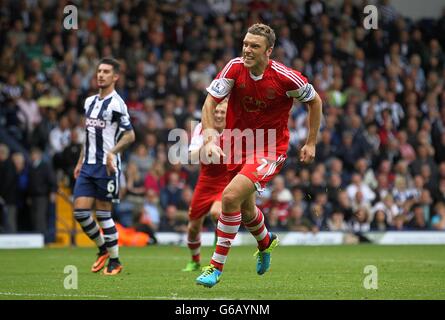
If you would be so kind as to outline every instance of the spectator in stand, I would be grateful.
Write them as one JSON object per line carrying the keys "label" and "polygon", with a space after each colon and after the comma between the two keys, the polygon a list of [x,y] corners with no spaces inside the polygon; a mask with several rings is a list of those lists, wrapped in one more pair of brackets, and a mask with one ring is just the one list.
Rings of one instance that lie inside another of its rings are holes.
{"label": "spectator in stand", "polygon": [[381,143],[380,137],[378,133],[378,129],[377,125],[373,122],[369,122],[371,123],[367,124],[366,129],[363,135],[364,135],[364,142],[366,143],[366,147],[369,148],[367,153],[368,153],[370,158],[374,157],[375,156],[379,153],[380,149]]}
{"label": "spectator in stand", "polygon": [[416,154],[414,149],[413,146],[408,143],[408,138],[407,134],[405,130],[402,130],[397,133],[398,144],[399,146],[399,150],[401,157],[410,163],[416,159]]}
{"label": "spectator in stand", "polygon": [[305,214],[308,210],[308,203],[305,199],[302,189],[297,186],[295,186],[292,190],[292,197],[293,197],[291,206],[296,206],[300,207],[303,211]]}
{"label": "spectator in stand", "polygon": [[299,185],[300,181],[298,176],[296,170],[292,168],[286,168],[288,169],[284,169],[284,173],[285,185],[287,189],[291,190],[295,187]]}
{"label": "spectator in stand", "polygon": [[162,209],[160,206],[159,201],[159,197],[156,192],[156,191],[152,189],[148,189],[146,193],[143,205],[143,215],[141,218],[143,219],[144,223],[148,223],[154,231],[159,230]]}
{"label": "spectator in stand", "polygon": [[144,182],[144,186],[146,190],[152,189],[158,194],[160,194],[161,187],[163,187],[163,185],[161,179],[164,175],[165,169],[162,163],[158,161],[156,161],[151,168],[145,177]]}
{"label": "spectator in stand", "polygon": [[165,209],[164,215],[162,215],[160,222],[159,231],[175,232],[186,233],[187,231],[187,216],[183,214],[181,215],[177,210],[176,206],[172,205],[168,205]]}
{"label": "spectator in stand", "polygon": [[[376,203],[372,208],[371,212],[375,212],[379,210],[381,210],[385,213],[386,221],[390,224],[392,224],[393,219],[397,216],[401,214],[405,214],[409,211],[407,209],[405,212],[404,207],[400,207],[394,201],[394,199],[392,195],[388,194],[382,200],[382,201]],[[374,215],[371,215],[370,219],[374,219]],[[414,202],[410,202],[408,203],[412,203]]]}
{"label": "spectator in stand", "polygon": [[[14,176],[15,182],[10,186],[14,191],[15,202],[17,206],[17,225],[16,230],[32,230],[31,219],[30,213],[28,209],[27,197],[29,181],[29,170],[27,166],[26,161],[24,154],[16,152],[11,155],[11,159],[14,166]],[[11,221],[14,223],[14,220]]]}
{"label": "spectator in stand", "polygon": [[287,230],[291,231],[304,232],[315,231],[317,230],[312,227],[314,227],[311,221],[304,215],[304,211],[301,207],[297,205],[292,205],[294,206],[291,206],[287,220]]}
{"label": "spectator in stand", "polygon": [[374,192],[369,186],[362,182],[362,177],[359,173],[354,173],[351,179],[351,183],[347,186],[346,191],[351,201],[352,201],[357,198],[356,197],[356,193],[360,191],[362,194],[365,202],[369,204],[376,198],[376,196]]}
{"label": "spectator in stand", "polygon": [[415,203],[411,209],[410,216],[412,216],[407,225],[412,230],[426,230],[427,226],[427,224],[425,220],[424,211],[421,205]]}
{"label": "spectator in stand", "polygon": [[435,207],[434,210],[434,214],[431,221],[432,228],[435,230],[445,230],[445,203],[443,202],[438,202]]}
{"label": "spectator in stand", "polygon": [[319,143],[317,145],[317,161],[322,162],[324,162],[336,156],[337,152],[337,147],[331,143],[331,134],[330,130],[325,128],[325,129],[321,131],[321,139]]}
{"label": "spectator in stand", "polygon": [[145,127],[148,125],[148,121],[153,121],[155,124],[155,129],[161,129],[163,124],[163,122],[162,118],[160,114],[155,108],[155,104],[153,99],[148,98],[143,101],[143,108],[142,112],[140,112],[136,113],[138,118],[141,125],[141,126]]}
{"label": "spectator in stand", "polygon": [[[310,185],[304,188],[303,192],[304,191],[309,199],[309,200],[314,201],[315,198],[318,193],[326,192],[326,185],[323,174],[319,171],[314,171],[311,176],[311,178]],[[303,177],[301,181],[305,181]]]}
{"label": "spectator in stand", "polygon": [[362,158],[358,159],[355,165],[355,168],[356,172],[360,174],[363,178],[363,183],[373,190],[375,190],[377,186],[377,181],[373,170],[369,166],[369,164],[366,158]]}
{"label": "spectator in stand", "polygon": [[351,206],[353,211],[357,211],[360,208],[365,208],[366,210],[370,210],[371,208],[371,202],[370,202],[366,199],[361,191],[357,191],[354,198],[351,202]]}
{"label": "spectator in stand", "polygon": [[75,180],[73,174],[76,165],[80,155],[82,146],[82,143],[80,139],[78,130],[74,129],[71,129],[70,132],[71,133],[70,138],[70,144],[64,148],[60,156],[60,164],[65,175],[69,180],[68,186],[72,188],[74,187]]}
{"label": "spectator in stand", "polygon": [[341,159],[344,165],[345,171],[352,172],[354,168],[356,162],[363,154],[362,150],[362,146],[357,143],[353,143],[353,135],[351,131],[344,131],[342,137],[342,142],[340,146],[337,151],[337,157]]}
{"label": "spectator in stand", "polygon": [[134,217],[132,225],[135,231],[141,232],[145,233],[149,235],[149,239],[148,244],[157,244],[158,242],[157,238],[155,233],[157,228],[155,226],[151,220],[150,217],[145,210],[143,206],[139,204],[139,205],[135,206],[133,210],[134,210],[133,217]]}
{"label": "spectator in stand", "polygon": [[431,218],[432,216],[431,211],[433,210],[432,206],[433,202],[430,192],[428,189],[424,189],[421,194],[418,203],[422,209],[426,226],[428,229],[431,228]]}
{"label": "spectator in stand", "polygon": [[260,209],[264,214],[268,224],[272,226],[276,226],[284,224],[287,218],[288,213],[289,201],[280,201],[279,196],[279,190],[272,190],[269,198],[265,202],[261,204]]}
{"label": "spectator in stand", "polygon": [[367,208],[358,208],[354,213],[349,222],[349,230],[357,234],[361,234],[361,233],[370,231],[369,212]]}
{"label": "spectator in stand", "polygon": [[315,204],[319,205],[322,209],[326,217],[331,215],[333,211],[333,207],[331,203],[328,200],[328,196],[326,192],[320,192],[315,195],[314,204]]}
{"label": "spectator in stand", "polygon": [[1,219],[2,224],[1,224],[3,232],[8,233],[13,233],[17,232],[17,194],[16,196],[17,190],[16,169],[10,157],[10,152],[8,146],[4,144],[0,144],[0,197]]}
{"label": "spectator in stand", "polygon": [[353,214],[352,204],[348,196],[346,191],[342,190],[338,193],[338,195],[336,201],[334,202],[336,209],[340,211],[344,214],[345,220],[349,221],[351,218]]}
{"label": "spectator in stand", "polygon": [[415,160],[411,162],[410,166],[412,174],[415,175],[421,173],[421,169],[424,164],[428,166],[431,170],[432,175],[436,177],[437,171],[437,166],[432,157],[428,155],[428,150],[427,146],[424,145],[420,145],[416,148],[417,156]]}
{"label": "spectator in stand", "polygon": [[31,83],[25,83],[24,86],[23,95],[18,99],[17,104],[20,110],[18,116],[21,122],[26,126],[28,135],[32,133],[34,129],[42,120],[37,103],[35,99],[33,99],[33,89]]}
{"label": "spectator in stand", "polygon": [[191,203],[193,194],[193,190],[190,186],[186,185],[185,185],[181,193],[181,197],[179,201],[177,206],[178,210],[186,213],[187,215]]}
{"label": "spectator in stand", "polygon": [[36,147],[31,150],[31,162],[29,170],[28,197],[29,195],[32,210],[31,215],[31,222],[32,230],[43,234],[47,239],[49,210],[50,203],[54,203],[56,199],[57,188],[57,184],[55,175],[50,164],[44,161],[42,151]]}
{"label": "spectator in stand", "polygon": [[285,187],[285,181],[283,176],[278,176],[273,179],[273,192],[277,194],[276,195],[277,205],[279,209],[279,217],[280,221],[285,221],[287,217],[289,204],[292,200],[292,195],[290,191],[290,190]]}
{"label": "spectator in stand", "polygon": [[343,188],[342,181],[340,175],[336,173],[331,173],[333,174],[330,174],[327,186],[327,190],[328,200],[331,204],[336,204],[338,197],[339,191],[340,193],[342,186]]}
{"label": "spectator in stand", "polygon": [[309,210],[309,214],[308,217],[312,224],[314,225],[313,229],[317,231],[328,231],[327,222],[328,217],[326,216],[324,211],[321,205],[314,203],[312,203]]}
{"label": "spectator in stand", "polygon": [[402,214],[397,216],[393,218],[393,224],[390,226],[389,226],[388,230],[393,231],[405,231],[409,229],[406,225],[406,216]]}
{"label": "spectator in stand", "polygon": [[175,206],[175,210],[180,201],[182,192],[182,188],[180,183],[179,176],[177,172],[171,172],[168,178],[168,181],[165,187],[162,188],[160,194],[160,203],[162,208],[165,209],[169,206]]}
{"label": "spectator in stand", "polygon": [[371,231],[378,231],[382,232],[387,231],[390,225],[389,224],[387,221],[386,215],[384,211],[382,210],[376,210],[375,214],[374,212],[374,217],[371,223]]}
{"label": "spectator in stand", "polygon": [[265,225],[267,226],[268,230],[275,231],[282,231],[286,230],[286,220],[282,220],[280,215],[280,211],[279,208],[274,206],[269,209],[267,215],[265,215]]}
{"label": "spectator in stand", "polygon": [[62,115],[59,120],[57,127],[51,130],[49,134],[49,153],[53,158],[53,164],[56,169],[62,169],[63,164],[62,161],[62,154],[64,149],[69,146],[70,142],[71,135],[69,119],[68,119],[67,115]]}
{"label": "spectator in stand", "polygon": [[327,229],[330,231],[335,231],[346,232],[350,229],[344,219],[344,214],[340,211],[335,210],[332,214],[327,220],[326,225],[327,223]]}
{"label": "spectator in stand", "polygon": [[148,150],[145,144],[141,143],[135,147],[135,152],[131,154],[129,158],[129,162],[133,162],[135,164],[140,175],[145,176],[153,164],[154,159],[153,158],[148,152]]}
{"label": "spectator in stand", "polygon": [[407,188],[407,183],[405,177],[403,177],[399,176],[395,181],[393,192],[394,201],[399,208],[405,208],[405,210],[411,206],[411,205],[417,201],[416,196],[416,190],[409,188]]}
{"label": "spectator in stand", "polygon": [[146,193],[146,190],[144,184],[144,176],[140,172],[137,165],[133,162],[129,162],[126,169],[126,188],[127,190],[125,199],[131,203],[135,205],[142,204]]}

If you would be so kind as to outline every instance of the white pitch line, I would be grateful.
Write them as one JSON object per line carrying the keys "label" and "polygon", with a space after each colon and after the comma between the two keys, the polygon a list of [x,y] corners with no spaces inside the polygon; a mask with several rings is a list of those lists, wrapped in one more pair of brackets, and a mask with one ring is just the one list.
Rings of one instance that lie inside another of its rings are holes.
{"label": "white pitch line", "polygon": [[206,298],[198,297],[200,298],[194,297],[187,297],[169,296],[171,297],[163,296],[126,296],[124,297],[119,297],[122,299],[150,299],[169,300],[233,300],[233,298],[217,297],[219,298]]}
{"label": "white pitch line", "polygon": [[[68,294],[53,294],[31,293],[26,293],[4,292],[0,292],[0,296],[18,296],[41,297],[53,297],[76,298],[105,298],[116,299],[112,297],[104,295],[82,295],[72,294],[74,295]],[[124,296],[115,298],[118,299],[133,299],[131,300],[139,299],[143,299],[147,300],[147,299],[170,300],[232,300],[232,298],[219,297],[217,298],[188,297],[168,296]]]}
{"label": "white pitch line", "polygon": [[0,295],[9,296],[27,296],[46,297],[78,297],[101,298],[109,298],[109,296],[101,295],[79,295],[73,294],[75,295],[67,294],[51,294],[31,293],[24,293],[4,292],[0,292]]}

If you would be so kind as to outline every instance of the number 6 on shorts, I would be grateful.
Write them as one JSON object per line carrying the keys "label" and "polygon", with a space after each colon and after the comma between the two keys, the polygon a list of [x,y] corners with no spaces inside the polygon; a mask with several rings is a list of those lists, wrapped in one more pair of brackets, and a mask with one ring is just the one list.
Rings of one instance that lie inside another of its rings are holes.
{"label": "number 6 on shorts", "polygon": [[110,193],[114,193],[115,189],[114,180],[110,180],[107,185],[107,191]]}

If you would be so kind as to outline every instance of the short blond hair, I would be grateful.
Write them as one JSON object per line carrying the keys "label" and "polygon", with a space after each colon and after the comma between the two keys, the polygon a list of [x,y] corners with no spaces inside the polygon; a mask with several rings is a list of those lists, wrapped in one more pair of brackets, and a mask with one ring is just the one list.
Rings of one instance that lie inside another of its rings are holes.
{"label": "short blond hair", "polygon": [[248,31],[247,32],[254,35],[257,35],[265,37],[267,41],[268,48],[273,48],[275,43],[276,38],[274,30],[269,26],[264,24],[258,23],[256,23],[249,27]]}

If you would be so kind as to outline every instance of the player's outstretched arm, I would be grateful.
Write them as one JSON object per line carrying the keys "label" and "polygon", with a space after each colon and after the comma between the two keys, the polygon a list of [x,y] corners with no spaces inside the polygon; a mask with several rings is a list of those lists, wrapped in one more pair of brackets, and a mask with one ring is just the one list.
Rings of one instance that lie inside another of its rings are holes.
{"label": "player's outstretched arm", "polygon": [[110,151],[107,155],[106,161],[107,173],[109,175],[113,174],[117,171],[115,157],[116,155],[124,150],[135,141],[135,135],[134,130],[128,130],[123,133],[123,134],[118,143]]}
{"label": "player's outstretched arm", "polygon": [[317,137],[319,130],[321,121],[322,113],[322,100],[316,92],[314,99],[307,102],[308,110],[309,130],[308,137],[306,143],[302,148],[300,152],[300,161],[307,163],[312,162],[315,158],[315,149],[317,141]]}
{"label": "player's outstretched arm", "polygon": [[198,150],[189,151],[189,161],[191,164],[195,164],[199,163],[199,155],[200,149],[196,149]]}
{"label": "player's outstretched arm", "polygon": [[213,140],[214,137],[215,141],[217,136],[217,131],[213,128],[215,128],[214,123],[214,111],[218,103],[210,94],[208,94],[204,103],[202,110],[202,119],[201,119],[204,138],[204,143],[208,142],[208,140]]}
{"label": "player's outstretched arm", "polygon": [[214,122],[214,111],[218,103],[210,94],[208,94],[203,106],[202,111],[202,119],[201,119],[203,131],[204,143],[204,150],[208,157],[213,157],[218,158],[221,156],[225,157],[225,155],[220,147],[218,147],[215,143],[218,138],[218,133],[215,129]]}

